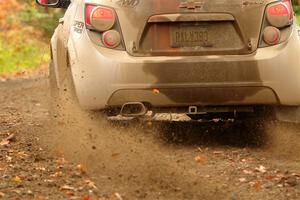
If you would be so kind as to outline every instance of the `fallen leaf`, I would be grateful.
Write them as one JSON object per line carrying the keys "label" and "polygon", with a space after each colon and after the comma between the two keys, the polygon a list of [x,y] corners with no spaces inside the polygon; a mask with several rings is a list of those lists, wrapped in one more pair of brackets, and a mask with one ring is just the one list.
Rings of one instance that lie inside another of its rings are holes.
{"label": "fallen leaf", "polygon": [[114,193],[115,197],[119,200],[123,200],[122,196],[118,193]]}
{"label": "fallen leaf", "polygon": [[90,196],[84,196],[82,200],[90,200]]}
{"label": "fallen leaf", "polygon": [[67,190],[71,191],[75,191],[77,190],[73,187],[66,185],[65,185],[61,187],[60,190],[64,190],[69,191]]}
{"label": "fallen leaf", "polygon": [[155,94],[159,94],[160,92],[161,91],[157,89],[153,89],[152,92]]}
{"label": "fallen leaf", "polygon": [[85,181],[87,185],[91,188],[98,189],[94,182],[90,181],[91,180],[87,180]]}
{"label": "fallen leaf", "polygon": [[33,192],[31,190],[27,190],[27,194],[29,195],[33,195]]}
{"label": "fallen leaf", "polygon": [[9,142],[15,141],[15,137],[16,139],[15,134],[11,134],[6,138],[4,139],[9,141],[11,141]]}
{"label": "fallen leaf", "polygon": [[257,169],[256,167],[255,170],[262,173],[266,173],[266,168],[264,166],[260,165]]}
{"label": "fallen leaf", "polygon": [[256,182],[251,181],[250,183],[249,181],[249,185],[252,187],[254,187],[255,183]]}
{"label": "fallen leaf", "polygon": [[248,175],[252,175],[254,173],[252,171],[248,170],[243,170],[243,173]]}
{"label": "fallen leaf", "polygon": [[74,196],[74,192],[69,190],[65,192],[67,193],[66,194],[69,196]]}
{"label": "fallen leaf", "polygon": [[40,171],[46,171],[46,168],[42,167],[36,167],[35,170]]}
{"label": "fallen leaf", "polygon": [[224,154],[223,151],[214,151],[213,154]]}
{"label": "fallen leaf", "polygon": [[76,166],[76,169],[82,173],[86,173],[87,171],[86,167],[81,164],[80,164]]}
{"label": "fallen leaf", "polygon": [[55,172],[55,173],[50,175],[50,177],[60,177],[64,174],[60,171],[59,172]]}
{"label": "fallen leaf", "polygon": [[18,176],[17,176],[12,180],[18,183],[21,183],[22,181],[22,179]]}
{"label": "fallen leaf", "polygon": [[112,156],[114,158],[119,156],[121,154],[119,153],[113,153]]}
{"label": "fallen leaf", "polygon": [[83,199],[78,196],[72,196],[68,198],[70,199],[68,200],[76,200]]}
{"label": "fallen leaf", "polygon": [[13,192],[20,195],[21,193],[21,191],[16,189],[11,191]]}
{"label": "fallen leaf", "polygon": [[199,163],[204,163],[208,161],[206,160],[208,160],[206,156],[198,155],[200,156],[195,157],[195,161]]}
{"label": "fallen leaf", "polygon": [[274,178],[274,176],[270,175],[269,175],[265,177],[267,180],[273,180]]}
{"label": "fallen leaf", "polygon": [[5,194],[1,192],[0,193],[0,198],[5,196]]}
{"label": "fallen leaf", "polygon": [[242,183],[244,183],[248,180],[245,178],[239,178],[239,181]]}
{"label": "fallen leaf", "polygon": [[23,151],[19,152],[16,154],[21,158],[26,158],[30,155],[27,154]]}
{"label": "fallen leaf", "polygon": [[260,190],[262,187],[262,183],[260,181],[256,181],[254,185],[254,186],[256,190]]}
{"label": "fallen leaf", "polygon": [[4,140],[6,139],[2,140],[0,143],[0,146],[6,146],[10,144],[10,141],[8,140]]}
{"label": "fallen leaf", "polygon": [[296,177],[294,176],[290,176],[286,178],[285,183],[289,184],[288,185],[293,187],[298,185],[299,184]]}
{"label": "fallen leaf", "polygon": [[279,188],[283,188],[283,184],[279,184],[277,185]]}
{"label": "fallen leaf", "polygon": [[36,196],[34,200],[45,200],[45,197],[41,196]]}

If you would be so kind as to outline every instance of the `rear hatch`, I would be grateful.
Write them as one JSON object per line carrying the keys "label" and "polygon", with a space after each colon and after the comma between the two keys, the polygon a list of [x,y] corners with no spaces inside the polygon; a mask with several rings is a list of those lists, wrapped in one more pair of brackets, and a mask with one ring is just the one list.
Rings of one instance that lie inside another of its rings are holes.
{"label": "rear hatch", "polygon": [[121,28],[123,37],[127,52],[134,56],[161,56],[166,55],[170,56],[191,55],[226,55],[249,54],[253,52],[257,49],[266,4],[273,0],[173,0],[94,0],[99,2],[103,5],[113,7],[117,13]]}

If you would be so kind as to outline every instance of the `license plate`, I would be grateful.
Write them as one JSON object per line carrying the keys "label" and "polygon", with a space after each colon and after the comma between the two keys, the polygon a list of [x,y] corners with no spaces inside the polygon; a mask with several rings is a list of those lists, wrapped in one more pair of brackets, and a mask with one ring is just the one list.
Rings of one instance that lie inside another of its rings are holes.
{"label": "license plate", "polygon": [[201,47],[205,47],[209,46],[210,42],[209,39],[208,28],[204,27],[194,26],[180,26],[176,27],[172,27],[171,30],[171,47],[175,48],[186,47],[195,47],[199,46]]}

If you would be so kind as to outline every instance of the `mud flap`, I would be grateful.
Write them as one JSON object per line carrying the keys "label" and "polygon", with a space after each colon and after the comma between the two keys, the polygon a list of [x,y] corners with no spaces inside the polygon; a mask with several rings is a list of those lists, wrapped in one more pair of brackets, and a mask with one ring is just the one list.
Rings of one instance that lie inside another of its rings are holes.
{"label": "mud flap", "polygon": [[275,111],[275,118],[280,121],[285,122],[296,123],[300,123],[300,107],[298,106],[285,106],[283,107],[276,107],[274,111]]}

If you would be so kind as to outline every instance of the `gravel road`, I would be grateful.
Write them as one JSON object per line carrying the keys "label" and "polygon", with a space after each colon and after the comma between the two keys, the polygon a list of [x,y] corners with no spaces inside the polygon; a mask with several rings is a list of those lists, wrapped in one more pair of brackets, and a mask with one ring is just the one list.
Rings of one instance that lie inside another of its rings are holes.
{"label": "gravel road", "polygon": [[0,89],[0,199],[34,199],[38,200],[51,199],[81,199],[85,200],[100,199],[130,200],[135,199],[160,199],[164,200],[187,199],[234,199],[255,200],[300,199],[300,128],[294,125],[282,124],[275,122],[238,122],[206,123],[184,122],[149,122],[111,123],[94,113],[87,113],[82,111],[66,110],[64,116],[54,118],[49,110],[49,87],[47,78],[43,76],[35,79],[23,79],[1,82]]}

